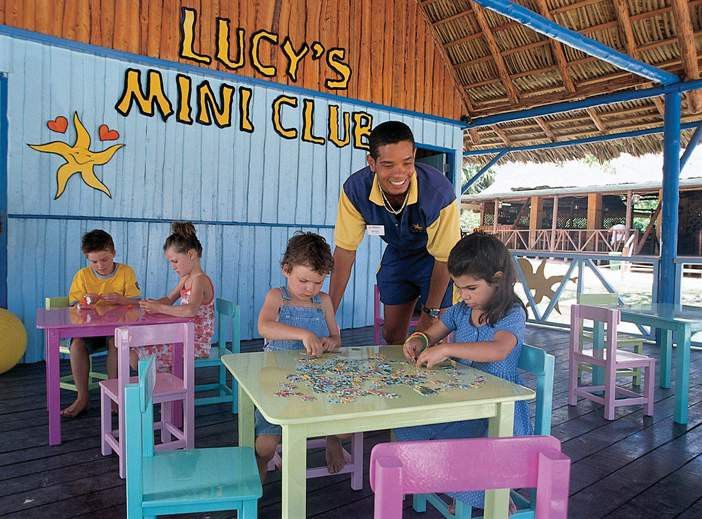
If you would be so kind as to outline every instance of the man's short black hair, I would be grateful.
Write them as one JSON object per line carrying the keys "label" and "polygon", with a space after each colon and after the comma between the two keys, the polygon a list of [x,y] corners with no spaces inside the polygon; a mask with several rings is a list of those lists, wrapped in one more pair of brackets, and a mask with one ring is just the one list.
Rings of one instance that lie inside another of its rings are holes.
{"label": "man's short black hair", "polygon": [[377,159],[379,155],[378,148],[384,145],[406,141],[411,142],[414,149],[415,141],[411,129],[405,124],[399,121],[386,121],[373,128],[369,136],[369,153],[373,159]]}
{"label": "man's short black hair", "polygon": [[114,243],[111,235],[103,230],[97,229],[85,233],[82,237],[81,249],[84,254],[106,250],[114,252],[115,250]]}

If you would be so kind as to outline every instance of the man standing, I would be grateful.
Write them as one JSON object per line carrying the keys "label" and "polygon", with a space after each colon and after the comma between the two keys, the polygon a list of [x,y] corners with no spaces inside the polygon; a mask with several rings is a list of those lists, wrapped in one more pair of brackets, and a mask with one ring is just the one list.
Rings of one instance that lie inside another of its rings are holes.
{"label": "man standing", "polygon": [[423,164],[415,163],[416,146],[412,132],[408,126],[398,121],[388,121],[375,127],[369,137],[368,166],[352,174],[343,185],[339,201],[335,232],[334,269],[330,282],[330,295],[336,312],[346,288],[355,259],[356,251],[366,232],[372,236],[380,236],[387,244],[377,276],[377,282],[384,307],[384,338],[387,344],[400,344],[405,340],[410,319],[419,297],[423,310],[417,329],[424,330],[440,315],[440,310],[451,305],[450,279],[446,263],[451,249],[460,238],[459,212],[453,186],[442,172]]}

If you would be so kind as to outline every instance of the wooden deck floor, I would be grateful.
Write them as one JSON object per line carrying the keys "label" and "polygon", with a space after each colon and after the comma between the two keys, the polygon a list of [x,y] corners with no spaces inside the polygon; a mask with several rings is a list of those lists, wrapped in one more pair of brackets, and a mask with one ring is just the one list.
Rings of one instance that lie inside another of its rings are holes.
{"label": "wooden deck floor", "polygon": [[[689,422],[687,428],[673,426],[673,390],[656,389],[655,418],[645,418],[637,407],[619,410],[616,421],[606,422],[598,406],[583,401],[576,407],[567,406],[567,335],[562,332],[529,327],[528,342],[544,348],[556,356],[556,380],[553,404],[553,435],[562,440],[564,450],[572,459],[570,517],[588,519],[603,517],[630,518],[700,518],[702,512],[702,353],[692,352]],[[102,457],[99,448],[99,400],[94,394],[90,411],[81,418],[63,422],[63,445],[48,448],[43,363],[18,367],[0,377],[0,517],[30,518],[96,517],[102,519],[125,517],[124,483],[117,475],[116,456]],[[319,519],[372,517],[372,496],[366,479],[363,491],[351,491],[346,475],[310,480],[308,487],[308,515]],[[236,432],[234,420],[224,405],[197,408],[196,443],[198,447],[232,445]],[[259,518],[278,518],[280,514],[280,481],[276,472],[265,483]],[[372,341],[371,328],[344,332],[344,345],[362,345]],[[372,445],[389,439],[387,431],[365,434],[366,464]],[[439,517],[434,511],[416,515],[408,508],[404,516],[429,519]],[[69,404],[72,394],[63,391],[63,404]],[[246,349],[260,348],[259,342],[245,344]],[[209,515],[213,517],[232,517],[230,513]],[[321,459],[323,451],[312,454]]]}

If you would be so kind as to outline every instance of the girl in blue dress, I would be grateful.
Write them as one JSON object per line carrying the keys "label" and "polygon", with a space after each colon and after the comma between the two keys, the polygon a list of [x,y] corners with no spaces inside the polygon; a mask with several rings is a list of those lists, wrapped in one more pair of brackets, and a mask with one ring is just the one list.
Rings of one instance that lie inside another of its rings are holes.
{"label": "girl in blue dress", "polygon": [[[321,292],[324,280],[333,270],[333,259],[329,245],[323,237],[313,233],[298,233],[290,239],[281,262],[282,272],[287,281],[286,286],[271,289],[266,296],[258,318],[258,330],[265,340],[264,351],[305,350],[310,355],[318,355],[324,352],[337,350],[340,345],[340,334],[329,294]],[[258,466],[262,482],[265,477],[267,466],[282,438],[281,426],[270,424],[256,409],[255,416],[256,441],[255,446]],[[330,435],[327,439],[327,464],[330,473],[337,473],[344,465],[343,451],[338,437]]]}
{"label": "girl in blue dress", "polygon": [[[516,278],[511,255],[505,245],[494,236],[482,233],[473,233],[461,239],[453,248],[448,259],[448,269],[454,284],[460,293],[461,301],[451,307],[424,332],[414,332],[404,343],[403,350],[406,358],[429,368],[449,358],[518,384],[522,384],[517,371],[518,360],[521,353],[525,331],[526,309],[514,291]],[[395,435],[398,440],[450,439],[487,436],[488,419],[478,419],[465,421],[395,429]],[[527,402],[519,401],[515,403],[514,436],[533,434]],[[473,507],[483,507],[483,492],[471,491],[458,493],[453,496]],[[454,331],[455,342],[436,344]]]}

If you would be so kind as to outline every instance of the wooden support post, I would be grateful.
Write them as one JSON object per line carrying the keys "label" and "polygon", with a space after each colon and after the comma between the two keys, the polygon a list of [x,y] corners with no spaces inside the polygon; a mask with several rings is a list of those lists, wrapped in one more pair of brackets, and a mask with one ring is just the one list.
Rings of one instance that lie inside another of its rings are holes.
{"label": "wooden support post", "polygon": [[626,236],[625,240],[628,240],[630,231],[633,232],[633,223],[632,219],[633,211],[633,195],[632,191],[627,191],[626,206],[625,224],[626,232]]}
{"label": "wooden support post", "polygon": [[556,243],[555,244],[558,221],[558,204],[559,200],[558,196],[554,196],[553,201],[552,217],[551,232],[551,237],[550,250],[554,252]]}
{"label": "wooden support post", "polygon": [[[588,239],[589,237],[589,232],[593,232],[597,229],[601,229],[602,225],[602,195],[599,193],[588,193],[587,221]],[[596,244],[594,241],[588,244],[588,250],[596,250]]]}
{"label": "wooden support post", "polygon": [[542,212],[542,199],[538,196],[532,196],[530,199],[529,233],[529,240],[528,242],[530,250],[534,248],[536,239],[536,232],[540,227]]}
{"label": "wooden support post", "polygon": [[481,201],[480,206],[480,214],[479,225],[481,229],[482,229],[485,224],[484,218],[485,214],[485,203]]}
{"label": "wooden support post", "polygon": [[499,214],[499,201],[495,199],[494,203],[494,207],[493,228],[493,234],[497,234],[497,229]]}

